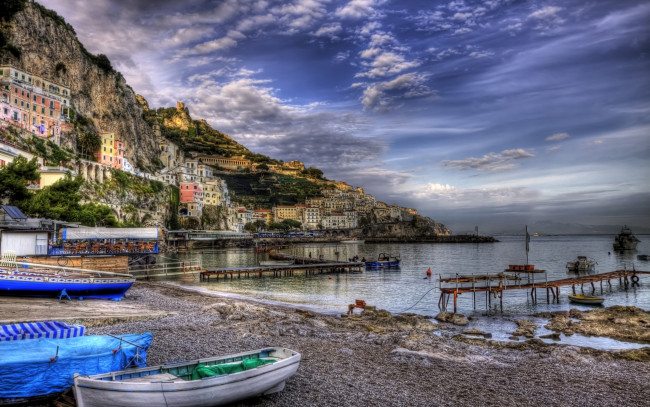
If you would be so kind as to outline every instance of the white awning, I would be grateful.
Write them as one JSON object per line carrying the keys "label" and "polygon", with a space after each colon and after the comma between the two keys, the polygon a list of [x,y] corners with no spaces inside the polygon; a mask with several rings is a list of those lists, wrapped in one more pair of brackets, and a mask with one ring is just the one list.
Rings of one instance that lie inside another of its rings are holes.
{"label": "white awning", "polygon": [[104,228],[99,227],[95,228],[61,228],[60,235],[62,240],[80,240],[103,239],[142,239],[157,240],[161,237],[160,229],[156,228]]}

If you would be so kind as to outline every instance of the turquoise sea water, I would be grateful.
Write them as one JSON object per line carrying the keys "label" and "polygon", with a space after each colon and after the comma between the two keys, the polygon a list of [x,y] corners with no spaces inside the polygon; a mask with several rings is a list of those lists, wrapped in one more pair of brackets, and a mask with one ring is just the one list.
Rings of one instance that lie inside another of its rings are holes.
{"label": "turquoise sea water", "polygon": [[[322,255],[327,259],[342,260],[356,256],[374,259],[382,252],[402,256],[400,271],[365,271],[361,273],[304,276],[301,272],[292,277],[256,277],[205,282],[186,276],[176,281],[180,284],[246,296],[261,300],[287,303],[321,312],[337,314],[346,312],[347,305],[361,298],[368,304],[396,313],[405,311],[429,316],[438,314],[439,289],[438,276],[453,276],[457,274],[501,273],[510,264],[524,264],[526,260],[524,236],[500,236],[498,243],[478,244],[304,244],[288,248],[284,252],[307,257],[310,252],[313,258]],[[650,236],[638,236],[641,241],[636,251],[621,253],[612,252],[613,235],[564,235],[532,237],[527,260],[537,268],[547,270],[547,275],[535,274],[536,281],[561,279],[573,275],[566,272],[565,264],[581,255],[597,261],[596,274],[622,269],[650,270],[650,261],[637,261],[636,254],[650,254]],[[562,310],[573,308],[586,309],[590,307],[568,302],[567,295],[571,293],[571,287],[562,287],[560,291],[560,302],[547,304],[545,289],[538,290],[537,302],[533,302],[525,290],[504,291],[503,310],[493,298],[491,307],[486,307],[484,293],[477,294],[475,306],[471,293],[459,295],[458,312],[465,314],[495,312],[513,315]],[[204,267],[244,267],[257,265],[268,258],[265,253],[257,253],[252,249],[230,249],[188,253],[177,256],[182,260],[201,259]],[[605,306],[620,305],[631,305],[650,310],[650,275],[640,278],[640,287],[625,289],[614,279],[610,287],[604,282],[602,292],[598,282],[594,294],[605,297]],[[591,286],[585,286],[584,294],[592,294]],[[429,267],[432,273],[431,278],[427,278],[426,272]]]}

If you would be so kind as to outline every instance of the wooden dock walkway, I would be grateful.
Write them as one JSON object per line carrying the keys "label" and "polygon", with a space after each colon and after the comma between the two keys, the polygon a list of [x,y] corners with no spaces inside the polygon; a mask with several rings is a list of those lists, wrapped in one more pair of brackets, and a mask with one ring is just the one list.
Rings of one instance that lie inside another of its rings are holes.
{"label": "wooden dock walkway", "polygon": [[238,268],[210,268],[206,269],[200,273],[200,281],[210,281],[211,278],[234,278],[257,276],[262,277],[265,275],[272,275],[273,277],[292,276],[297,272],[304,271],[305,275],[360,272],[364,271],[365,267],[364,262],[330,262],[326,263],[306,264],[279,265],[275,266],[258,266]]}
{"label": "wooden dock walkway", "polygon": [[[602,290],[604,281],[611,286],[611,280],[619,279],[619,284],[626,286],[625,288],[638,286],[639,275],[650,274],[650,271],[628,270],[617,270],[611,272],[571,277],[557,280],[535,282],[533,277],[533,282],[522,283],[522,279],[500,278],[496,274],[487,279],[485,274],[477,275],[475,279],[465,274],[456,278],[439,278],[440,285],[439,289],[441,293],[438,305],[439,309],[446,310],[449,300],[453,296],[454,313],[457,309],[457,297],[463,293],[472,293],[474,297],[474,307],[476,303],[476,292],[486,292],[486,306],[491,305],[491,295],[500,300],[501,308],[503,303],[503,291],[512,290],[530,290],[531,299],[537,301],[537,289],[546,289],[547,302],[550,303],[551,299],[559,301],[559,288],[563,286],[571,286],[574,294],[578,285],[582,291],[585,284],[591,284],[592,292],[596,291],[595,283],[599,282]],[[455,283],[455,287],[442,287],[442,283]],[[487,285],[476,286],[476,281],[486,281]],[[463,286],[459,284],[472,282],[472,286]],[[530,273],[538,273],[538,270],[534,270]],[[526,273],[524,270],[517,273]],[[494,280],[499,281],[492,284]]]}

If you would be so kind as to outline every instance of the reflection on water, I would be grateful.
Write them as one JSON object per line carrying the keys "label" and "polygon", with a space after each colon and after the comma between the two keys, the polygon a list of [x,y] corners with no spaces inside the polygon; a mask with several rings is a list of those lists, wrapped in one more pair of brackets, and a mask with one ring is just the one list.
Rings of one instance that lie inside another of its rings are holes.
{"label": "reflection on water", "polygon": [[[426,315],[436,315],[439,311],[438,276],[478,273],[499,273],[510,264],[524,264],[526,260],[525,244],[522,236],[511,237],[499,237],[499,243],[477,244],[309,244],[289,247],[285,252],[299,256],[318,258],[321,254],[326,259],[343,261],[357,256],[371,260],[383,253],[402,257],[400,270],[367,270],[361,273],[305,276],[298,272],[294,277],[256,277],[205,282],[186,278],[180,284],[201,286],[208,289],[238,294],[256,298],[307,306],[322,312],[345,313],[348,305],[358,299],[394,313],[406,311]],[[552,236],[532,237],[528,261],[538,269],[546,269],[548,281],[569,277],[565,265],[580,255],[597,260],[596,273],[632,268],[648,270],[648,262],[636,261],[636,253],[650,253],[650,239],[646,236],[639,236],[641,241],[636,252],[622,253],[612,252],[613,236]],[[571,308],[586,309],[590,307],[568,302],[567,295],[572,292],[570,287],[561,287],[559,303],[546,304],[545,290],[538,290],[538,302],[533,302],[525,290],[504,291],[503,311],[509,314],[531,314],[537,312],[567,310]],[[261,260],[268,260],[268,255],[249,249],[231,249],[178,255],[184,260],[201,258],[204,267],[248,267],[258,265]],[[642,276],[639,288],[624,290],[615,279],[611,284],[596,285],[595,295],[606,297],[604,306],[631,305],[650,310],[650,276]],[[477,294],[475,310],[472,294],[462,294],[458,300],[458,312],[467,314],[476,311],[486,312],[485,294]],[[493,300],[490,312],[502,311]],[[591,286],[584,286],[584,294],[592,294]],[[543,281],[544,275],[536,275],[536,281]],[[428,267],[433,272],[431,277],[426,276]]]}

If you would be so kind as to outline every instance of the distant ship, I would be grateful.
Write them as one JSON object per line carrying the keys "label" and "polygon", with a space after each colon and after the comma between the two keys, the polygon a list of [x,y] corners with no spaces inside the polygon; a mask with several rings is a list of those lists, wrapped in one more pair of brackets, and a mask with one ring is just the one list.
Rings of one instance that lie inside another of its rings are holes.
{"label": "distant ship", "polygon": [[613,245],[613,249],[616,251],[635,250],[637,245],[639,241],[633,234],[630,228],[625,225],[621,230],[621,232],[617,235],[615,237]]}

